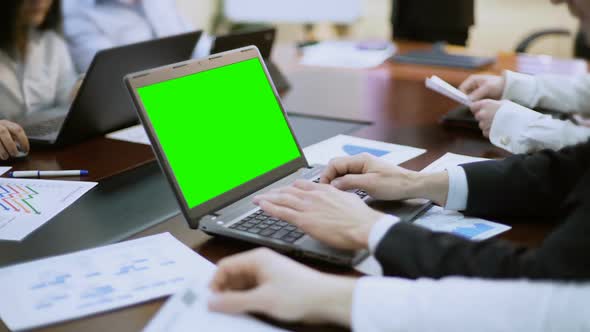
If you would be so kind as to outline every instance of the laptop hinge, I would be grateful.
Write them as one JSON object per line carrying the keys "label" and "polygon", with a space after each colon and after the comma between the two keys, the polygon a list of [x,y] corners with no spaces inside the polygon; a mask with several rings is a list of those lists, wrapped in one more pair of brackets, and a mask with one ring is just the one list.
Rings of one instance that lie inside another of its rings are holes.
{"label": "laptop hinge", "polygon": [[214,213],[210,213],[205,216],[202,218],[200,219],[203,219],[207,217],[214,218],[220,217],[221,215],[221,214],[217,212],[212,212]]}

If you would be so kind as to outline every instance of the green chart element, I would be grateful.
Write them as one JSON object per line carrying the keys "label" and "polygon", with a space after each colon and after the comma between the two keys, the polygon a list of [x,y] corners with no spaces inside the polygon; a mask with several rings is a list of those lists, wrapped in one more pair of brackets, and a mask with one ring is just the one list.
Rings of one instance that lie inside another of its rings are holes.
{"label": "green chart element", "polygon": [[4,184],[0,186],[0,211],[17,212],[28,214],[41,214],[30,201],[34,200],[35,196],[39,196],[39,192],[27,185],[23,186],[16,184]]}

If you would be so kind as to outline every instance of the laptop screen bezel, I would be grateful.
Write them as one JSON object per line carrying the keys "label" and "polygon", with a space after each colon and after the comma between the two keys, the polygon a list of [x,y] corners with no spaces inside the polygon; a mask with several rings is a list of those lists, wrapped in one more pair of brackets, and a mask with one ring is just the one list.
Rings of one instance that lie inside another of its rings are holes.
{"label": "laptop screen bezel", "polygon": [[[187,61],[129,75],[125,77],[125,83],[131,95],[142,124],[150,140],[152,148],[163,171],[172,188],[183,213],[191,228],[198,228],[200,219],[208,215],[214,215],[218,211],[264,188],[302,168],[309,166],[302,149],[295,135],[276,88],[271,79],[263,58],[255,46],[250,46],[244,48],[213,55],[206,58]],[[259,60],[282,113],[299,151],[300,157],[255,178],[237,187],[192,208],[188,206],[177,179],[160,143],[152,123],[145,109],[137,91],[139,88],[182,77],[249,60],[256,58]]]}

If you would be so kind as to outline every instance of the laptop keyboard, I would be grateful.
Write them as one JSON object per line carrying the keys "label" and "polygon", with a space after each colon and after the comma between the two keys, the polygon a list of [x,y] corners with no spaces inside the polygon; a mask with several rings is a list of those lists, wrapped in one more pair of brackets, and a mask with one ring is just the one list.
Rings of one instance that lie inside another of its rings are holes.
{"label": "laptop keyboard", "polygon": [[[305,234],[302,230],[291,224],[278,218],[273,217],[267,214],[263,210],[259,210],[241,220],[229,227],[231,229],[270,238],[288,243],[293,243],[302,238]],[[354,192],[362,199],[366,198],[368,195],[364,190],[357,190]],[[318,183],[319,179],[312,181]]]}
{"label": "laptop keyboard", "polygon": [[58,117],[41,122],[28,126],[26,126],[25,130],[27,135],[36,137],[45,136],[53,133],[57,131],[60,125],[63,123],[64,119],[63,117]]}
{"label": "laptop keyboard", "polygon": [[230,229],[234,229],[245,232],[279,240],[289,243],[293,243],[305,235],[299,228],[277,218],[272,217],[266,214],[261,210],[259,210],[231,226]]}

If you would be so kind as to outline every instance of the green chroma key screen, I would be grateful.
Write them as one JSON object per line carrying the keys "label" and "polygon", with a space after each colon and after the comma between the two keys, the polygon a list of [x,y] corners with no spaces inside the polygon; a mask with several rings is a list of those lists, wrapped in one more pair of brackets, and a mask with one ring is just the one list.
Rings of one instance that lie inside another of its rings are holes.
{"label": "green chroma key screen", "polygon": [[138,93],[176,178],[189,208],[193,208],[299,157],[300,152],[259,60],[255,58],[222,67],[138,88]]}

